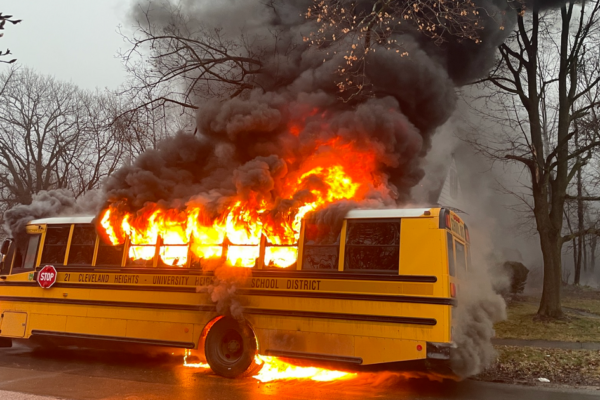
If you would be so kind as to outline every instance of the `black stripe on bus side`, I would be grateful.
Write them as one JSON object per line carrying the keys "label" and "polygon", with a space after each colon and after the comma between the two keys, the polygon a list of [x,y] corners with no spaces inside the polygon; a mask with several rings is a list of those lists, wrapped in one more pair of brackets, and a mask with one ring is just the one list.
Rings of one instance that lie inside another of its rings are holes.
{"label": "black stripe on bus side", "polygon": [[[362,321],[395,323],[425,325],[437,325],[436,319],[426,318],[404,317],[337,313],[312,312],[308,311],[280,310],[253,308],[244,308],[243,313],[248,314],[298,317]],[[27,302],[78,305],[116,307],[137,308],[164,309],[188,311],[209,311],[213,312],[216,310],[215,306],[154,303],[141,303],[125,302],[103,301],[79,300],[73,300],[53,298],[11,297],[5,296],[0,296],[0,301]]]}
{"label": "black stripe on bus side", "polygon": [[[108,284],[96,284],[74,283],[56,282],[51,288],[61,288],[94,289],[117,290],[157,291],[172,292],[183,292],[196,293],[196,286],[180,287],[157,286],[145,285],[130,285]],[[28,287],[39,287],[38,282],[12,281],[13,282],[0,282],[0,287],[5,286]]]}
{"label": "black stripe on bus side", "polygon": [[[354,300],[391,302],[444,305],[456,306],[456,300],[451,298],[444,298],[420,296],[388,295],[358,294],[327,292],[308,292],[277,290],[238,289],[236,293],[243,295],[290,297],[320,298],[327,299]],[[195,287],[165,287],[134,285],[89,284],[69,283],[57,283],[51,288],[62,288],[66,289],[71,288],[113,290],[129,290],[138,291],[171,292],[196,293]],[[39,286],[34,282],[5,282],[6,286]],[[0,287],[4,284],[0,282]]]}
{"label": "black stripe on bus side", "polygon": [[425,325],[433,326],[437,324],[437,320],[430,318],[404,317],[392,316],[384,316],[357,314],[336,313],[314,312],[304,311],[249,308],[244,308],[243,314],[266,315],[289,317],[315,318],[324,319],[350,320],[355,321],[381,322],[406,324]]}
{"label": "black stripe on bus side", "polygon": [[32,336],[57,337],[62,338],[109,341],[115,342],[143,344],[148,345],[162,346],[191,349],[195,348],[195,344],[190,342],[181,342],[167,341],[144,339],[131,338],[115,336],[109,336],[85,334],[79,334],[63,332],[36,330],[31,331]]}
{"label": "black stripe on bus side", "polygon": [[70,288],[93,289],[116,290],[150,291],[161,292],[177,292],[196,293],[196,286],[180,287],[152,286],[146,285],[129,285],[107,284],[95,284],[73,283],[64,283],[60,282],[52,286],[52,288]]}
{"label": "black stripe on bus side", "polygon": [[0,287],[5,286],[14,286],[25,287],[34,286],[39,287],[39,285],[37,282],[27,281],[6,281],[4,282],[0,282]]}
{"label": "black stripe on bus side", "polygon": [[396,275],[374,274],[365,274],[341,272],[323,272],[301,271],[294,272],[290,271],[275,271],[253,270],[252,273],[252,278],[269,277],[277,278],[277,277],[290,279],[297,278],[312,278],[342,280],[356,280],[379,281],[393,281],[414,282],[433,283],[437,282],[437,276],[406,275]]}
{"label": "black stripe on bus side", "polygon": [[[358,273],[350,273],[342,271],[329,272],[297,271],[283,271],[271,270],[267,271],[263,270],[251,269],[251,277],[258,277],[303,278],[311,279],[310,278],[348,280],[383,281],[395,281],[412,282],[433,283],[437,282],[437,276],[411,275],[397,275]],[[209,271],[203,272],[199,270],[181,269],[140,268],[117,268],[87,267],[83,268],[79,267],[55,266],[58,272],[114,273],[119,274],[154,274],[208,276],[214,276],[214,273]]]}
{"label": "black stripe on bus side", "polygon": [[107,301],[83,300],[73,300],[58,298],[46,298],[10,296],[0,296],[0,301],[26,302],[60,304],[73,305],[96,306],[116,307],[135,308],[162,309],[169,310],[192,311],[214,311],[216,310],[215,306],[201,305],[170,304],[162,303],[145,303],[129,302]]}
{"label": "black stripe on bus side", "polygon": [[363,359],[358,357],[350,357],[334,355],[317,353],[308,353],[291,351],[287,351],[266,349],[265,351],[265,355],[272,356],[302,359],[325,361],[342,362],[356,364],[362,364]]}
{"label": "black stripe on bus side", "polygon": [[274,290],[238,289],[235,294],[245,295],[266,296],[295,297],[316,298],[350,300],[377,301],[387,302],[410,303],[444,305],[456,305],[456,300],[451,298],[445,298],[418,296],[390,295],[357,294],[347,293],[323,292],[302,292],[296,291]]}

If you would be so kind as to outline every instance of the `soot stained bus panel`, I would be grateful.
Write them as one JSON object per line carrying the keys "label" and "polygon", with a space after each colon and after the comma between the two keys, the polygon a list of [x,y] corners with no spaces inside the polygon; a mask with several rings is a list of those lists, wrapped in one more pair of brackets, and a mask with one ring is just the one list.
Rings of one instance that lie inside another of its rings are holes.
{"label": "soot stained bus panel", "polygon": [[347,230],[344,265],[344,271],[362,272],[385,273],[398,272],[399,266],[400,224],[400,220],[387,220],[362,220],[348,221]]}

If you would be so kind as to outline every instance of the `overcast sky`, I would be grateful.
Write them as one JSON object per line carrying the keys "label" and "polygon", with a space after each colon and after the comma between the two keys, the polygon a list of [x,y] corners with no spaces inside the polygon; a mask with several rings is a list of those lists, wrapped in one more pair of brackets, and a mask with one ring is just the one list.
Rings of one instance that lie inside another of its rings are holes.
{"label": "overcast sky", "polygon": [[[0,40],[0,47],[3,51],[9,48],[20,65],[29,67],[40,73],[52,75],[60,80],[69,81],[85,89],[103,88],[116,89],[126,78],[121,62],[116,56],[119,49],[129,48],[117,32],[118,25],[128,26],[126,15],[132,0],[1,0],[0,11],[4,14],[10,14],[23,21],[17,25],[5,24],[4,35]],[[8,66],[0,64],[0,71],[5,70]]]}

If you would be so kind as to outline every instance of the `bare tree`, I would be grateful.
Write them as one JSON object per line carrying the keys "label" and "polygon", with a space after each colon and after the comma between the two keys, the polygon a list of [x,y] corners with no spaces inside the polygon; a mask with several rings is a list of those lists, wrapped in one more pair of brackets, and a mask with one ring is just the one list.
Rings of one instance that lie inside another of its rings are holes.
{"label": "bare tree", "polygon": [[[370,89],[366,71],[369,53],[377,51],[392,51],[405,55],[409,55],[402,43],[395,39],[397,33],[408,30],[415,30],[439,45],[451,39],[468,40],[478,44],[481,40],[480,33],[484,27],[480,15],[488,12],[470,0],[458,2],[423,0],[400,1],[392,0],[378,0],[370,4],[340,0],[314,0],[305,17],[318,22],[318,29],[304,37],[305,41],[312,45],[338,51],[344,55],[344,62],[337,69],[338,76],[336,84],[346,100],[361,94],[369,94]],[[336,42],[344,44],[335,47]]]}
{"label": "bare tree", "polygon": [[131,92],[125,91],[118,92],[119,105],[121,112],[113,123],[122,134],[125,154],[128,159],[133,159],[148,149],[156,149],[158,143],[177,132],[182,130],[193,131],[194,127],[193,123],[194,117],[186,108],[182,109],[171,102],[161,102],[162,94],[153,88],[147,87],[140,87],[133,96]]}
{"label": "bare tree", "polygon": [[[20,20],[15,20],[12,15],[5,15],[4,16],[2,12],[0,12],[0,31],[4,29],[6,22],[13,24],[13,25],[18,23],[22,21]],[[8,55],[12,54],[9,48],[5,51],[1,51],[0,49],[0,57],[4,57]],[[12,59],[8,61],[6,61],[0,58],[0,63],[13,63],[17,60],[16,59]],[[2,37],[4,33],[0,33],[0,37]]]}
{"label": "bare tree", "polygon": [[600,133],[594,129],[578,130],[576,124],[592,117],[594,111],[600,104],[600,72],[597,67],[600,58],[597,49],[600,42],[598,33],[600,8],[599,1],[565,4],[557,11],[542,12],[535,0],[531,10],[521,9],[518,16],[518,26],[510,38],[500,46],[497,65],[482,83],[490,94],[484,103],[489,110],[499,107],[509,116],[511,126],[514,130],[505,136],[492,138],[486,142],[478,141],[479,149],[497,160],[521,163],[529,175],[531,204],[544,261],[544,275],[543,292],[538,315],[544,317],[561,317],[561,250],[564,243],[585,234],[599,234],[594,227],[565,233],[563,225],[566,200],[571,198],[585,201],[593,199],[568,193],[573,180],[591,158],[600,145]]}
{"label": "bare tree", "polygon": [[29,204],[34,194],[44,190],[63,188],[70,189],[78,196],[95,187],[121,163],[122,143],[121,134],[112,123],[114,116],[118,111],[113,96],[80,91],[75,85],[57,82],[52,78],[39,75],[28,69],[13,70],[0,74],[0,82],[5,88],[0,106],[0,201],[9,208],[18,203]]}
{"label": "bare tree", "polygon": [[[392,35],[402,32],[418,32],[439,44],[451,37],[461,40],[479,41],[479,33],[483,27],[480,20],[480,9],[470,0],[459,2],[440,2],[436,0],[420,0],[402,1],[380,0],[362,3],[345,0],[313,0],[304,16],[312,25],[314,31],[301,33],[303,42],[298,43],[283,37],[286,26],[270,28],[266,37],[246,32],[229,32],[220,27],[210,27],[195,20],[178,6],[165,2],[158,11],[155,5],[137,9],[138,21],[133,36],[123,35],[132,47],[121,55],[133,79],[128,91],[147,98],[146,102],[137,103],[136,107],[146,107],[151,104],[175,104],[187,109],[194,109],[200,99],[236,97],[251,89],[270,89],[264,85],[281,84],[283,79],[275,65],[266,65],[272,59],[289,57],[298,48],[312,46],[325,57],[334,53],[345,54],[337,72],[339,76],[332,75],[332,81],[350,97],[368,89],[365,72],[367,54],[377,51],[406,52]],[[277,0],[264,1],[266,9],[272,11],[274,20],[278,18]],[[155,92],[147,99],[148,89]],[[153,18],[153,11],[161,18]]]}
{"label": "bare tree", "polygon": [[168,24],[158,25],[153,22],[148,9],[142,10],[143,19],[138,20],[135,34],[129,38],[123,35],[131,44],[131,48],[121,56],[132,79],[127,92],[147,101],[136,104],[136,108],[149,106],[160,107],[169,103],[178,105],[184,108],[197,109],[195,103],[199,98],[220,97],[235,97],[245,90],[257,87],[252,77],[262,71],[261,51],[254,51],[241,35],[236,41],[224,36],[221,29],[212,29],[194,24],[180,7],[168,3],[163,6],[170,17]]}

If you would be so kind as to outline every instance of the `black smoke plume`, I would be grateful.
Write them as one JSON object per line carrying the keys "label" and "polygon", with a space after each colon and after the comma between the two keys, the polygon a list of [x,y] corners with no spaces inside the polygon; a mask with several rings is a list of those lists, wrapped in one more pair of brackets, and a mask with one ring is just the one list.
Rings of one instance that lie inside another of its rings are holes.
{"label": "black smoke plume", "polygon": [[[447,120],[454,110],[456,101],[455,87],[482,76],[493,61],[493,53],[514,23],[516,13],[506,2],[478,1],[488,11],[482,20],[481,43],[449,37],[446,43],[439,46],[408,25],[393,36],[409,56],[390,51],[373,52],[368,56],[365,75],[372,85],[373,98],[367,97],[341,103],[335,81],[337,68],[343,60],[342,53],[333,53],[347,43],[330,44],[331,49],[321,49],[309,45],[302,39],[317,29],[315,22],[304,16],[312,0],[244,1],[195,2],[187,1],[171,4],[167,1],[138,4],[132,9],[132,18],[144,22],[147,16],[151,24],[158,27],[187,22],[189,31],[195,27],[218,28],[222,40],[238,40],[243,34],[250,53],[261,54],[261,72],[247,77],[256,88],[231,99],[198,100],[197,126],[201,136],[182,135],[165,143],[156,151],[149,152],[110,179],[106,188],[111,199],[126,199],[131,210],[141,209],[146,201],[171,204],[213,191],[211,205],[218,207],[213,200],[236,193],[234,178],[239,167],[257,158],[277,156],[282,160],[300,160],[310,156],[323,143],[336,138],[342,143],[365,144],[377,152],[378,167],[387,177],[385,184],[393,200],[400,204],[409,200],[409,192],[423,177],[420,160],[427,150],[435,129]],[[174,21],[170,10],[177,8],[187,19]],[[373,2],[362,0],[358,6],[370,8]],[[297,125],[300,131],[293,135],[289,129]],[[296,165],[287,161],[285,167],[291,171]]]}
{"label": "black smoke plume", "polygon": [[[206,32],[217,29],[222,40],[239,41],[242,34],[249,53],[261,55],[261,70],[247,76],[250,89],[233,98],[197,99],[196,135],[181,133],[143,154],[131,165],[123,168],[108,179],[105,188],[107,200],[135,213],[151,202],[165,208],[183,208],[189,205],[201,205],[212,219],[224,211],[233,199],[260,198],[274,204],[272,214],[306,201],[314,190],[324,184],[315,178],[289,198],[277,198],[283,179],[308,160],[335,157],[360,166],[358,149],[367,150],[374,158],[378,174],[361,198],[335,203],[315,214],[315,218],[336,225],[349,209],[360,207],[374,208],[402,206],[410,201],[410,190],[423,178],[422,157],[428,152],[435,130],[450,117],[456,106],[456,88],[484,75],[493,62],[495,49],[504,39],[516,21],[516,8],[503,1],[477,0],[477,4],[486,9],[481,21],[480,43],[449,37],[447,42],[437,45],[413,28],[407,26],[392,35],[409,56],[381,49],[366,56],[365,77],[371,88],[371,96],[359,96],[349,101],[342,101],[335,80],[339,66],[344,62],[342,48],[350,45],[342,40],[323,48],[308,45],[303,39],[319,27],[304,15],[312,0],[261,0],[200,2],[188,0],[177,3],[176,8],[187,18],[175,21],[169,11],[174,5],[168,2],[137,4],[132,11],[132,18],[160,27],[186,23],[181,31],[191,31],[200,26]],[[219,307],[238,318],[241,308],[235,297],[236,285],[226,276],[207,289]],[[470,374],[480,369],[482,365],[466,366],[459,361],[461,373]],[[359,0],[359,7],[371,8],[374,0]]]}

